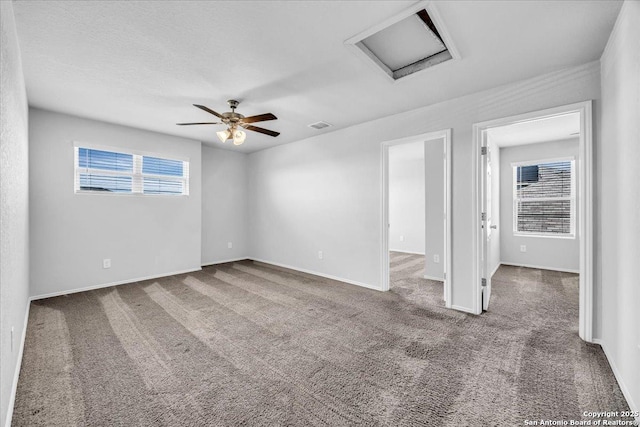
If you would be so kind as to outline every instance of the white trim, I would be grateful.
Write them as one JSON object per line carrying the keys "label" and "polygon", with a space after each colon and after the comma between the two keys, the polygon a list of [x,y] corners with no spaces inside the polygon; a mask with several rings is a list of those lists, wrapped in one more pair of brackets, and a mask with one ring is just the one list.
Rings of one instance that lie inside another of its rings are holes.
{"label": "white trim", "polygon": [[339,277],[306,269],[299,268],[284,264],[251,257],[247,258],[248,259],[254,261],[281,267],[305,273],[322,277],[337,281],[343,282],[349,284],[355,285],[377,291],[382,291],[381,287],[376,287],[365,283]]}
{"label": "white trim", "polygon": [[575,240],[576,238],[575,233],[571,234],[557,234],[549,233],[527,232],[523,232],[513,232],[513,236],[518,237],[533,238],[554,239]]}
{"label": "white trim", "polygon": [[389,187],[388,183],[389,173],[389,147],[406,143],[444,139],[445,186],[443,190],[445,194],[445,216],[446,226],[444,230],[445,236],[444,266],[445,270],[444,299],[446,308],[452,308],[452,234],[451,183],[452,172],[451,167],[451,129],[436,131],[384,142],[381,143],[381,216],[382,220],[380,229],[381,237],[381,290],[389,291],[389,237],[388,233],[389,223]]}
{"label": "white trim", "polygon": [[[604,340],[596,338],[594,338],[592,342],[596,344],[600,345],[614,374],[614,376],[629,406],[631,411],[635,411],[640,412],[640,408],[637,403],[633,401],[632,396],[628,388],[624,382],[623,378],[614,362],[614,359],[609,352]],[[640,416],[635,417],[636,421],[640,424]]]}
{"label": "white trim", "polygon": [[472,213],[471,217],[472,225],[472,275],[473,273],[472,282],[474,282],[473,291],[473,308],[472,314],[482,314],[482,286],[481,282],[482,270],[480,259],[482,252],[482,228],[478,226],[482,216],[482,201],[478,191],[481,191],[482,181],[480,175],[482,171],[480,164],[482,160],[481,149],[483,145],[482,131],[478,124],[473,124],[472,129],[472,205]]}
{"label": "white trim", "polygon": [[482,267],[480,260],[482,252],[482,238],[481,215],[482,201],[480,195],[482,182],[480,178],[482,157],[479,148],[483,143],[483,133],[490,128],[575,113],[580,113],[580,125],[578,165],[579,185],[578,207],[579,227],[576,233],[580,240],[579,335],[584,341],[593,342],[593,316],[593,237],[594,233],[593,218],[593,128],[592,100],[586,101],[477,123],[473,124],[473,130],[472,151],[473,155],[472,172],[472,190],[475,212],[471,216],[473,236],[473,246],[472,257],[475,286],[473,286],[474,292],[474,312],[479,315],[482,311],[481,288],[481,279]]}
{"label": "white trim", "polygon": [[251,259],[247,257],[238,257],[240,258],[235,258],[223,260],[214,261],[203,263],[202,262],[202,267],[204,267],[221,264],[235,262],[237,262]]}
{"label": "white trim", "polygon": [[17,390],[18,383],[26,337],[29,315],[30,311],[31,299],[28,299],[26,307],[21,340],[19,349],[18,350],[17,360],[13,378],[11,392],[7,408],[7,413],[5,421],[5,427],[11,427],[12,418]]}
{"label": "white trim", "polygon": [[476,314],[473,309],[456,305],[451,305],[450,309],[451,308],[458,311],[464,312],[470,314]]}
{"label": "white trim", "polygon": [[199,267],[195,268],[159,274],[136,278],[101,284],[68,290],[53,292],[51,293],[33,296],[29,299],[33,301],[53,297],[70,294],[82,292],[115,286],[127,284],[153,279],[188,273],[203,270]]}
{"label": "white trim", "polygon": [[443,277],[439,277],[427,275],[423,275],[423,278],[430,280],[442,282],[444,282],[444,278]]}
{"label": "white trim", "polygon": [[423,252],[408,251],[404,250],[393,249],[389,249],[390,252],[395,252],[409,254],[417,255],[421,255],[425,256],[425,253]]}
{"label": "white trim", "polygon": [[452,130],[447,128],[445,142],[445,180],[444,197],[445,203],[444,207],[445,211],[445,227],[444,231],[445,235],[444,268],[445,282],[444,291],[445,307],[449,308],[453,308],[452,302],[453,276],[452,260],[453,258],[452,232],[453,228],[452,211]]}
{"label": "white trim", "polygon": [[518,263],[505,262],[501,262],[501,265],[519,267],[546,270],[571,273],[579,274],[581,270],[577,269],[569,269],[553,267],[544,266]]}

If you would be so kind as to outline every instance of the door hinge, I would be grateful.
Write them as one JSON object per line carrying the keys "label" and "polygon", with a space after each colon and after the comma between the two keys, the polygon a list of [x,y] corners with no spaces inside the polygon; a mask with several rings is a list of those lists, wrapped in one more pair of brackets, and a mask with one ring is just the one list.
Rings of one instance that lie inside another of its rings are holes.
{"label": "door hinge", "polygon": [[484,221],[486,220],[486,212],[482,212],[481,215],[481,220]]}
{"label": "door hinge", "polygon": [[486,278],[481,278],[481,286],[485,287],[486,285],[487,287],[487,282]]}
{"label": "door hinge", "polygon": [[446,280],[446,273],[447,272],[443,273],[443,279]]}
{"label": "door hinge", "polygon": [[483,146],[482,148],[481,146],[481,155],[486,155],[488,151],[487,146]]}

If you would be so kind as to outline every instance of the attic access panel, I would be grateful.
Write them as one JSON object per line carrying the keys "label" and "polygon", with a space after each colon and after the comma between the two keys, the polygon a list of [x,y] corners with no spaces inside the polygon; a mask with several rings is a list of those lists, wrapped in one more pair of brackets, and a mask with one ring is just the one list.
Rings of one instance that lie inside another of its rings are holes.
{"label": "attic access panel", "polygon": [[442,25],[435,25],[440,19],[431,19],[438,14],[432,6],[427,10],[424,2],[346,41],[347,46],[352,47],[357,54],[375,65],[394,81],[452,59],[459,58],[445,33]]}

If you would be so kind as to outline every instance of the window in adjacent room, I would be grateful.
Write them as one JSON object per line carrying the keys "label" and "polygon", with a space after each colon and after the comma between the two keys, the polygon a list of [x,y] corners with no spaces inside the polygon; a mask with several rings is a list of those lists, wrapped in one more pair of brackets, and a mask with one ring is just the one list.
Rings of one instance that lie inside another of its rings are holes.
{"label": "window in adjacent room", "polygon": [[189,195],[189,162],[183,160],[164,158],[124,152],[104,150],[77,146],[75,150],[75,193],[93,192],[126,194],[167,195]]}
{"label": "window in adjacent room", "polygon": [[513,230],[515,234],[528,235],[538,235],[564,237],[575,237],[576,214],[575,163],[574,159],[555,160],[513,164],[514,224]]}

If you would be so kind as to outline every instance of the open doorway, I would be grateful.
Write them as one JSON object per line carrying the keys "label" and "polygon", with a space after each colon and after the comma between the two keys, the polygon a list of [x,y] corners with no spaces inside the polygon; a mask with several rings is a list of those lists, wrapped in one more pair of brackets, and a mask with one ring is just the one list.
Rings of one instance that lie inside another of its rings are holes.
{"label": "open doorway", "polygon": [[493,283],[498,277],[503,282],[511,280],[514,287],[520,286],[526,281],[528,285],[521,288],[514,300],[525,298],[539,305],[549,304],[555,294],[566,297],[566,301],[575,301],[575,325],[582,340],[591,341],[592,282],[591,173],[591,103],[587,102],[474,125],[477,167],[476,174],[478,220],[474,222],[476,241],[475,259],[478,281],[476,288],[476,314],[490,309]]}
{"label": "open doorway", "polygon": [[446,130],[382,143],[383,172],[382,281],[384,290],[393,290],[417,301],[443,303],[447,307],[451,307],[451,280],[450,183],[450,130]]}

